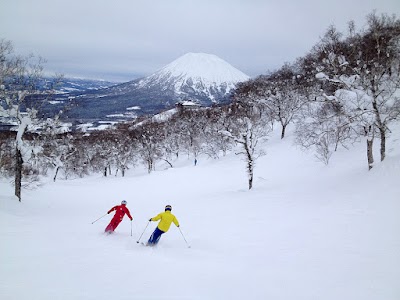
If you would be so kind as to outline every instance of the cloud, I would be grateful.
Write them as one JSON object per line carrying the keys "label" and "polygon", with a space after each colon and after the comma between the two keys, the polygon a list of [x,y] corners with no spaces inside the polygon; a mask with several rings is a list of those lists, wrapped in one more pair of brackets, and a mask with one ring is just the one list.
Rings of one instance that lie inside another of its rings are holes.
{"label": "cloud", "polygon": [[47,67],[57,72],[75,73],[104,78],[118,74],[126,80],[139,76],[148,75],[187,52],[203,52],[217,55],[251,76],[258,75],[303,55],[318,41],[329,25],[335,24],[339,29],[344,30],[348,21],[353,20],[360,26],[364,23],[366,15],[376,8],[378,13],[400,13],[400,2],[389,0],[374,1],[366,0],[307,1],[285,0],[276,1],[248,0],[193,0],[140,0],[98,1],[20,0],[4,0],[0,5],[0,37],[8,39],[14,43],[16,50],[23,53],[34,52],[48,59]]}

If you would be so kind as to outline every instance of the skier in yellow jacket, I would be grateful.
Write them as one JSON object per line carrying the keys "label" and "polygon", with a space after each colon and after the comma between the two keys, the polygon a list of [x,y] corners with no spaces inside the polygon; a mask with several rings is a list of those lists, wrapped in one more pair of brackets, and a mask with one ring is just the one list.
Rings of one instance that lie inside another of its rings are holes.
{"label": "skier in yellow jacket", "polygon": [[165,212],[163,212],[154,217],[149,219],[149,221],[156,221],[161,220],[149,239],[147,245],[152,246],[156,245],[160,239],[161,235],[168,231],[170,227],[172,222],[178,227],[179,227],[179,223],[177,219],[171,212],[172,208],[170,204],[165,207]]}

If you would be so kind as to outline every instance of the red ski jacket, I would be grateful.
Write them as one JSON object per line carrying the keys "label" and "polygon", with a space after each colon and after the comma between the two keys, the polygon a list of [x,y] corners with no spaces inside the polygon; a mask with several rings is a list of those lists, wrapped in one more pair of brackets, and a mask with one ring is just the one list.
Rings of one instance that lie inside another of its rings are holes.
{"label": "red ski jacket", "polygon": [[121,221],[126,213],[130,220],[134,220],[133,219],[131,215],[130,212],[126,206],[125,204],[123,204],[115,206],[108,211],[108,214],[115,210],[116,212],[114,216],[114,218],[119,218]]}

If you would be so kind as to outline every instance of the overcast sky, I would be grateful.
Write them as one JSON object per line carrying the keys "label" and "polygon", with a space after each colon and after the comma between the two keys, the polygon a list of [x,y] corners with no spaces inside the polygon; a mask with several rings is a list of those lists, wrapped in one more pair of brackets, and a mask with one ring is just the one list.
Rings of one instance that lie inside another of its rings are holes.
{"label": "overcast sky", "polygon": [[378,14],[384,13],[400,15],[400,0],[308,0],[141,0],[0,0],[0,39],[12,40],[16,52],[20,54],[32,53],[41,56],[47,60],[45,67],[48,71],[62,73],[67,76],[125,81],[151,74],[187,52],[199,52],[215,54],[243,72],[253,77],[277,68],[285,62],[292,62],[310,50],[330,25],[334,25],[342,31],[346,30],[348,21],[354,20],[359,29],[365,25],[366,16],[375,9]]}

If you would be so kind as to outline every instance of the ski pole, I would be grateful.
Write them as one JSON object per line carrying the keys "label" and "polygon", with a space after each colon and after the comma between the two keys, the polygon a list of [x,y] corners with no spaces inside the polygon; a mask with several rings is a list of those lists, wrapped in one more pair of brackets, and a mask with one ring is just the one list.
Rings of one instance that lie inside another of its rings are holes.
{"label": "ski pole", "polygon": [[93,224],[108,214],[107,212],[106,214],[102,216],[96,220],[91,223],[92,224]]}
{"label": "ski pole", "polygon": [[147,228],[150,223],[150,222],[149,220],[144,230],[137,241],[138,244],[140,240]]}
{"label": "ski pole", "polygon": [[179,226],[178,228],[182,236],[188,247],[188,248],[192,248],[191,247],[188,243],[183,234]]}
{"label": "ski pole", "polygon": [[131,238],[132,236],[132,219],[131,221]]}

